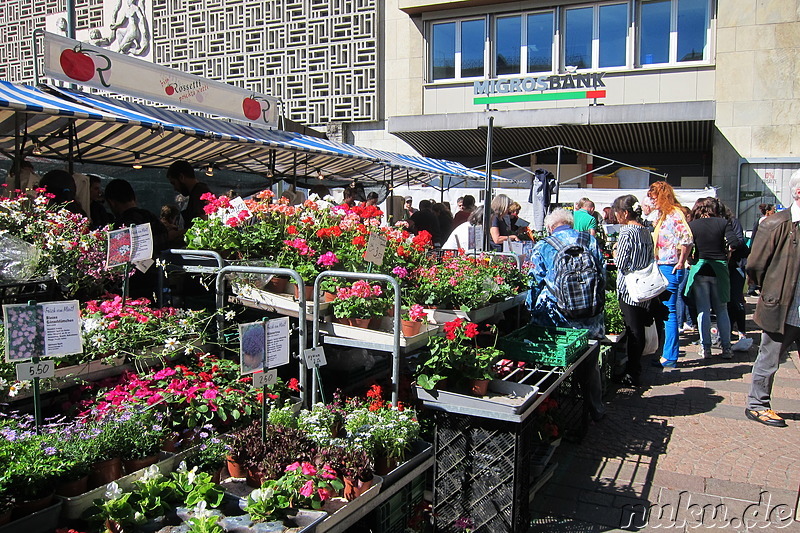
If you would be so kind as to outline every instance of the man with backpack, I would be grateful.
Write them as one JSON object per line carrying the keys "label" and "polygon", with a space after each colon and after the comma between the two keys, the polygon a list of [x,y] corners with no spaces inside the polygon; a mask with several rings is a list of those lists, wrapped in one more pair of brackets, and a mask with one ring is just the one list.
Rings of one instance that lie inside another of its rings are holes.
{"label": "man with backpack", "polygon": [[[604,337],[605,265],[601,251],[595,238],[587,233],[573,230],[573,215],[565,209],[556,209],[545,217],[544,224],[551,236],[538,242],[533,249],[530,259],[532,265],[529,272],[531,289],[527,299],[527,306],[531,313],[531,323],[542,326],[588,329],[590,338],[599,339]],[[588,385],[588,397],[591,416],[596,420],[602,419],[605,409],[602,402],[599,367],[596,358],[592,361],[586,360],[582,372]]]}

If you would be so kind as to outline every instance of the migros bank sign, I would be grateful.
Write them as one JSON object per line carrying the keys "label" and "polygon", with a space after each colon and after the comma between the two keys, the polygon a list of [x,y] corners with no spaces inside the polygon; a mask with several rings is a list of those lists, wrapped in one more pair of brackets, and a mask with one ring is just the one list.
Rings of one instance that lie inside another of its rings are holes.
{"label": "migros bank sign", "polygon": [[481,80],[475,81],[473,85],[474,93],[473,103],[477,105],[484,104],[577,99],[597,99],[606,97],[606,90],[598,87],[606,87],[603,81],[604,71],[594,73],[553,75],[534,77],[521,77]]}

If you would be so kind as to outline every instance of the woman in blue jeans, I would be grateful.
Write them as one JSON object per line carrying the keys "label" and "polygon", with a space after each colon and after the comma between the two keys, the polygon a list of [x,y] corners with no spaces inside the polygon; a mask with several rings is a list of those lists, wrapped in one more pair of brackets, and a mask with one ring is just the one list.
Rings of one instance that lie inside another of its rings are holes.
{"label": "woman in blue jeans", "polygon": [[679,351],[678,323],[676,309],[681,281],[686,273],[684,269],[693,241],[693,235],[686,218],[683,206],[678,202],[672,187],[662,180],[651,184],[648,194],[659,214],[655,224],[653,235],[656,251],[656,259],[660,270],[668,282],[667,291],[661,296],[668,310],[667,319],[664,323],[664,344],[660,361],[656,364],[663,368],[676,368]]}
{"label": "woman in blue jeans", "polygon": [[717,198],[699,198],[691,212],[690,228],[695,236],[694,242],[696,263],[690,268],[686,292],[693,295],[698,311],[698,318],[702,358],[712,357],[711,344],[711,325],[710,318],[712,307],[716,312],[717,322],[722,348],[721,356],[726,359],[732,358],[731,345],[731,325],[728,313],[727,304],[730,299],[731,287],[728,266],[728,250],[736,250],[744,246],[744,242],[736,233],[730,220],[723,217],[724,211]]}

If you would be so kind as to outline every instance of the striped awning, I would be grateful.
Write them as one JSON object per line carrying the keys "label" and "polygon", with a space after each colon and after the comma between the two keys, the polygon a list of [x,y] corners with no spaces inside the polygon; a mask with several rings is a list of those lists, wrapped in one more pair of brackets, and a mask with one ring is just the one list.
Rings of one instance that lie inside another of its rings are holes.
{"label": "striped awning", "polygon": [[300,176],[315,178],[320,175],[335,180],[396,181],[400,183],[439,182],[442,177],[481,179],[480,175],[455,162],[369,149],[286,131],[265,129],[107,97],[48,86],[40,88],[0,81],[0,150],[13,154],[17,124],[24,135],[27,153],[35,142],[42,151],[42,157],[68,158],[72,137],[74,159],[78,162],[131,165],[137,157],[143,166],[166,167],[175,160],[184,159],[198,166],[213,165],[219,169],[277,176]]}

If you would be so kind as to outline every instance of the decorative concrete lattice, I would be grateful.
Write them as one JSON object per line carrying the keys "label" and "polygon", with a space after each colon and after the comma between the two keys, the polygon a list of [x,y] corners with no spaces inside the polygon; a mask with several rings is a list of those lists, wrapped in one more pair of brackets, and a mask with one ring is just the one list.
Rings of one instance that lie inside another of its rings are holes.
{"label": "decorative concrete lattice", "polygon": [[[153,2],[151,26],[154,37],[154,62],[200,76],[223,81],[281,98],[285,104],[285,115],[289,118],[310,125],[322,125],[332,121],[356,122],[378,120],[378,61],[377,38],[378,8],[376,0],[146,0]],[[28,83],[33,81],[33,52],[31,36],[34,28],[45,28],[45,14],[65,12],[65,0],[1,0],[0,5],[0,79]],[[102,0],[76,0],[76,24],[78,30],[104,26]]]}

